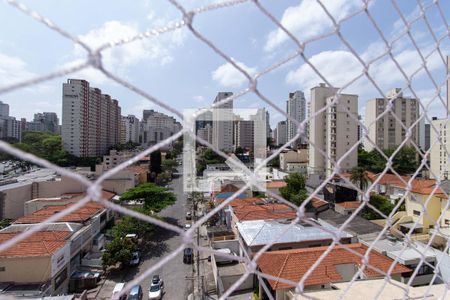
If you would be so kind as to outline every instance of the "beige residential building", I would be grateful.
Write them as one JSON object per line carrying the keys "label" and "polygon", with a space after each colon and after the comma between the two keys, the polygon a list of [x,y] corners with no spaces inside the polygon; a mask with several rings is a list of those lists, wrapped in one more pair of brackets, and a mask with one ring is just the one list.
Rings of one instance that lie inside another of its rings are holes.
{"label": "beige residential building", "polygon": [[201,138],[211,144],[212,144],[212,128],[211,124],[207,124],[203,127],[198,129],[197,131],[197,135],[200,139]]}
{"label": "beige residential building", "polygon": [[287,143],[287,125],[286,121],[282,121],[278,122],[276,130],[276,145],[283,145]]}
{"label": "beige residential building", "polygon": [[[406,131],[398,120],[402,122],[406,128],[410,128],[416,122],[419,117],[419,100],[405,96],[404,98],[400,88],[395,88],[388,93],[386,98],[378,98],[369,100],[366,104],[365,111],[365,125],[369,128],[368,136],[370,140],[364,138],[364,146],[367,151],[374,150],[374,142],[379,149],[392,149],[398,147],[406,138]],[[420,142],[419,137],[419,123],[411,128],[411,137],[405,145],[410,145],[412,141],[418,146]],[[393,98],[393,104],[391,112],[383,115],[389,103]]]}
{"label": "beige residential building", "polygon": [[253,149],[254,147],[254,121],[250,120],[244,120],[240,119],[242,120],[237,120],[233,122],[234,128],[233,132],[234,136],[233,143],[234,147],[234,151],[235,150],[240,147],[240,148],[247,149]]}
{"label": "beige residential building", "polygon": [[357,165],[357,148],[348,153],[353,146],[357,143],[358,131],[358,95],[340,94],[339,102],[332,104],[337,90],[336,88],[325,87],[325,84],[321,84],[311,89],[311,114],[315,114],[326,106],[327,110],[318,113],[310,123],[310,143],[308,173],[320,175],[330,175],[335,167],[334,163],[346,155],[344,159],[340,163],[340,171],[344,172],[348,171]]}
{"label": "beige residential building", "polygon": [[[233,150],[233,100],[216,106],[212,109],[213,115],[213,137],[212,135],[213,146],[223,151],[230,152]],[[220,102],[233,95],[233,93],[229,92],[219,92],[214,101],[214,103]]]}
{"label": "beige residential building", "polygon": [[307,173],[308,159],[308,149],[298,149],[297,151],[291,150],[284,152],[280,153],[279,157],[280,161],[280,169],[286,172],[291,173],[295,172],[298,173],[305,174]]}
{"label": "beige residential building", "polygon": [[76,79],[68,79],[67,83],[63,83],[63,93],[62,100],[63,104],[62,113],[62,131],[61,129],[63,148],[70,153],[78,157],[95,157],[105,154],[111,146],[117,145],[120,141],[121,110],[117,100],[113,99],[108,95],[102,94],[100,89],[91,87],[88,81]]}

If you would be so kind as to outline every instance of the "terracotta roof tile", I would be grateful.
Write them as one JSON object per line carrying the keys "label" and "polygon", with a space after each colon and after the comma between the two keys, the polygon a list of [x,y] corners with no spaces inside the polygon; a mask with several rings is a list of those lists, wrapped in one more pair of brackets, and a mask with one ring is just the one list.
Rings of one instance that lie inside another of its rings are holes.
{"label": "terracotta roof tile", "polygon": [[139,174],[146,173],[148,173],[148,168],[147,168],[140,166],[129,166],[125,169],[128,170],[129,170]]}
{"label": "terracotta roof tile", "polygon": [[[69,207],[75,203],[69,203],[64,205],[50,205],[43,208],[30,214],[24,216],[16,220],[13,224],[32,224],[39,223],[45,220],[51,216]],[[71,213],[64,216],[57,221],[62,222],[78,222],[82,223],[88,220],[100,212],[104,207],[97,203],[92,202],[88,202],[87,204]]]}
{"label": "terracotta roof tile", "polygon": [[249,205],[239,206],[233,207],[233,211],[235,215],[239,221],[261,220],[288,219],[294,219],[297,215],[295,210],[285,204],[273,203],[261,205]]}
{"label": "terracotta roof tile", "polygon": [[313,207],[317,209],[325,206],[328,206],[329,204],[328,202],[324,200],[317,197],[314,197],[311,199],[311,203]]}
{"label": "terracotta roof tile", "polygon": [[266,188],[269,189],[279,189],[279,188],[287,186],[287,183],[285,181],[279,180],[275,180],[277,181],[270,181],[266,183]]}
{"label": "terracotta roof tile", "polygon": [[[263,204],[265,203],[263,199],[254,197],[249,197],[245,198],[236,198],[229,203],[227,204],[233,207],[242,206],[259,204]],[[227,199],[217,199],[216,201],[219,203],[221,203],[225,201]]]}
{"label": "terracotta roof tile", "polygon": [[344,207],[346,209],[357,209],[361,204],[361,202],[359,201],[347,201],[338,203],[335,204]]}
{"label": "terracotta roof tile", "polygon": [[[322,247],[304,248],[300,249],[265,252],[256,262],[263,273],[295,282],[299,282],[302,277],[328,248],[327,245]],[[357,244],[334,246],[334,247],[305,281],[305,286],[319,285],[324,284],[341,281],[343,280],[336,267],[341,264],[354,264],[358,266],[362,265],[360,257],[348,251],[344,247],[350,248],[364,256],[367,247],[359,243]],[[379,269],[384,272],[387,272],[394,260],[372,250],[369,254],[369,264]],[[268,280],[274,290],[294,287],[292,285],[274,280]],[[410,269],[398,263],[392,271],[391,275],[411,271]],[[383,275],[366,266],[363,272],[366,277],[377,277]]]}
{"label": "terracotta roof tile", "polygon": [[221,188],[220,192],[233,192],[233,193],[239,190],[239,188],[232,184],[227,184]]}
{"label": "terracotta roof tile", "polygon": [[[67,243],[66,238],[72,233],[68,231],[41,231],[33,233],[34,234],[29,237],[17,243],[13,246],[2,252],[0,252],[0,257],[22,257],[49,256],[61,248]],[[11,232],[9,233],[0,233],[0,244],[12,238],[21,232]]]}

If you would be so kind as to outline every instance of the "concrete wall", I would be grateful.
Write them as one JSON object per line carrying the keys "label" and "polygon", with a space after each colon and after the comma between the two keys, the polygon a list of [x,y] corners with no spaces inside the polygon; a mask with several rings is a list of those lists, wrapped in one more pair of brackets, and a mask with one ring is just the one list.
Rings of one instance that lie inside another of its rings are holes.
{"label": "concrete wall", "polygon": [[[422,205],[425,205],[429,195],[422,195],[414,193],[407,196],[406,199],[406,211],[407,215],[412,217],[414,222],[418,221],[424,228],[426,233],[429,227],[429,226],[434,224],[434,223],[439,217],[441,210],[441,199],[433,196],[428,202],[428,204],[426,207],[426,212],[420,216],[420,217],[414,214],[414,211],[422,212]],[[411,196],[414,195],[415,197]]]}
{"label": "concrete wall", "polygon": [[0,196],[2,204],[2,218],[12,219],[16,219],[24,215],[24,206],[25,202],[31,200],[31,183],[26,185],[25,185],[6,190],[2,191]]}
{"label": "concrete wall", "polygon": [[[220,276],[219,280],[222,282],[223,292],[227,291],[233,284],[241,278],[243,274],[239,274],[241,275],[224,276]],[[252,290],[253,288],[253,276],[251,275],[250,274],[240,286],[233,291],[236,292],[248,290]]]}
{"label": "concrete wall", "polygon": [[238,240],[227,240],[223,241],[213,241],[212,243],[212,247],[215,249],[222,249],[227,248],[231,250],[233,252],[237,254],[239,254],[240,245],[239,244]]}
{"label": "concrete wall", "polygon": [[32,283],[46,282],[51,279],[51,265],[50,256],[46,257],[22,257],[0,258],[0,267],[4,267],[5,271],[0,272],[0,282]]}

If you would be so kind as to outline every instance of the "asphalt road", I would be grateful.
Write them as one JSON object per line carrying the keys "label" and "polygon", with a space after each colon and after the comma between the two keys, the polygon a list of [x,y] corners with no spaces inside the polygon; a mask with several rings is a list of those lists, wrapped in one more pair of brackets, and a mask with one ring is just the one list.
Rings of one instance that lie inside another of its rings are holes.
{"label": "asphalt road", "polygon": [[[186,278],[192,278],[193,270],[193,265],[187,265],[183,263],[183,253],[180,253],[173,259],[168,262],[159,270],[141,282],[144,295],[143,299],[148,299],[148,291],[152,276],[158,273],[164,281],[165,289],[165,293],[162,299],[175,300],[181,299],[185,300],[192,291],[192,280]],[[181,238],[177,233],[159,227],[153,237],[151,245],[148,249],[140,249],[141,255],[141,263],[137,267],[127,270],[127,272],[122,278],[123,282],[128,282],[135,278],[140,274],[144,272],[181,245]],[[167,222],[183,227],[185,223],[185,213],[188,209],[186,206],[186,195],[183,191],[183,177],[180,176],[172,181],[169,186],[176,195],[177,200],[175,204],[161,211],[159,215],[164,218]],[[100,294],[102,297],[107,294],[111,297],[114,282],[109,282],[108,287],[104,287]],[[120,279],[111,278],[110,281],[120,282]]]}

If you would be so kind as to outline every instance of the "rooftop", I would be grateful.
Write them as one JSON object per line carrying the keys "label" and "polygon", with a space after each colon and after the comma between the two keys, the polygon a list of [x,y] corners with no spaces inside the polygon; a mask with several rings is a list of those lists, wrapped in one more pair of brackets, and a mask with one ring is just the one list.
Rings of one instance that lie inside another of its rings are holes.
{"label": "rooftop", "polygon": [[[298,282],[317,260],[328,248],[327,245],[322,247],[318,247],[298,249],[267,252],[260,257],[257,262],[259,267],[263,273],[295,282]],[[319,265],[307,278],[305,282],[305,286],[319,285],[344,281],[344,278],[340,271],[339,266],[345,266],[352,263],[355,267],[355,272],[361,265],[361,257],[351,252],[346,248],[351,249],[363,256],[367,250],[366,246],[359,243],[356,244],[333,246],[332,250],[323,259]],[[368,253],[370,265],[384,272],[388,272],[393,260],[382,255],[375,251],[372,251]],[[292,285],[274,280],[268,280],[271,287],[275,290],[294,287]],[[383,275],[369,267],[362,270],[365,276],[371,278]],[[403,265],[398,264],[392,270],[391,275],[412,271]]]}
{"label": "rooftop", "polygon": [[[223,200],[228,198],[232,196],[235,192],[222,192],[215,195],[216,200],[217,199],[223,199]],[[246,198],[246,197],[245,193],[240,193],[242,194],[237,195],[235,199],[240,198]]]}
{"label": "rooftop", "polygon": [[266,204],[250,204],[239,206],[233,207],[233,211],[235,215],[239,221],[262,220],[287,219],[294,219],[297,215],[296,211],[289,206],[285,204],[275,203],[268,203]]}
{"label": "rooftop", "polygon": [[317,197],[313,197],[310,202],[311,202],[312,206],[316,209],[318,209],[324,207],[328,207],[329,205],[330,204],[326,201]]}
{"label": "rooftop", "polygon": [[361,202],[359,201],[347,201],[338,203],[335,204],[344,207],[342,208],[349,209],[357,209],[361,204]]}
{"label": "rooftop", "polygon": [[[26,257],[49,256],[61,248],[67,243],[66,238],[71,235],[71,231],[38,231],[29,237],[15,244],[15,245],[0,253],[0,257]],[[7,241],[21,233],[19,232],[0,232],[0,243]]]}
{"label": "rooftop", "polygon": [[232,184],[227,184],[223,186],[220,191],[221,193],[226,192],[235,192],[239,190],[240,189],[236,186]]}
{"label": "rooftop", "polygon": [[[405,291],[407,291],[407,295],[406,299],[426,299],[431,300],[444,299],[448,290],[445,284],[437,284],[430,286],[412,287],[397,281],[393,284],[383,279],[374,279],[372,280],[362,280],[353,282],[351,288],[347,290],[349,283],[339,283],[333,284],[333,290],[321,290],[308,292],[304,295],[296,295],[293,299],[297,300],[310,299],[313,297],[319,300],[338,299],[345,290],[345,299],[374,299],[376,296],[379,299],[405,299]],[[378,296],[378,292],[382,289],[382,291]],[[426,290],[430,288],[429,292]]]}
{"label": "rooftop", "polygon": [[22,186],[35,182],[49,181],[54,180],[59,177],[54,170],[43,168],[34,169],[26,173],[21,173],[20,175],[16,176],[0,181],[0,191]]}
{"label": "rooftop", "polygon": [[140,174],[144,173],[148,173],[149,169],[141,166],[137,166],[135,165],[133,166],[128,166],[128,167],[124,169],[127,170]]}
{"label": "rooftop", "polygon": [[[74,204],[75,203],[70,203],[62,205],[50,205],[43,208],[32,213],[19,218],[13,224],[28,224],[39,223],[45,220],[56,213],[60,212]],[[59,219],[59,222],[73,222],[80,223],[85,222],[100,212],[104,207],[97,203],[92,202],[88,202],[87,204],[80,208],[66,215]]]}
{"label": "rooftop", "polygon": [[[383,228],[380,226],[361,217],[357,215],[352,217],[354,218],[346,225],[345,230],[354,235],[359,235],[373,233],[381,232]],[[345,223],[352,215],[345,215],[338,213],[331,209],[328,210],[318,213],[318,218],[336,227],[339,227]]]}
{"label": "rooftop", "polygon": [[[227,204],[233,207],[237,207],[251,205],[261,204],[265,204],[266,203],[263,199],[255,197],[248,197],[244,198],[235,198]],[[220,202],[220,203],[226,200],[226,198],[222,199],[219,199],[218,202]]]}
{"label": "rooftop", "polygon": [[425,245],[419,242],[415,242],[408,244],[403,241],[399,240],[394,237],[390,237],[386,238],[382,238],[375,242],[375,240],[368,240],[363,238],[362,243],[368,246],[372,246],[374,250],[393,259],[398,259],[399,262],[407,265],[416,264],[425,256],[427,261],[435,261],[437,255],[431,247],[427,249]]}
{"label": "rooftop", "polygon": [[[86,192],[81,192],[79,193],[65,193],[58,197],[42,198],[36,198],[29,201],[27,202],[29,203],[42,201],[49,202],[53,201],[58,202],[62,200],[69,200],[66,202],[75,202],[82,199],[86,196]],[[102,198],[107,200],[111,200],[115,195],[114,193],[107,191],[103,190],[102,193]]]}
{"label": "rooftop", "polygon": [[279,189],[279,188],[287,186],[287,183],[285,181],[281,180],[276,180],[274,181],[270,181],[266,183],[266,188],[269,189]]}
{"label": "rooftop", "polygon": [[[333,235],[329,231],[342,238],[350,238],[353,236],[346,232],[340,231],[336,228],[328,224],[324,224],[318,223],[317,226],[295,224],[288,229],[290,222],[283,222],[272,220],[256,220],[252,221],[237,222],[237,227],[240,234],[248,246],[258,246],[267,244],[275,241],[276,244],[287,243],[310,241],[327,240],[333,239]],[[321,227],[327,230],[327,231],[320,228]]]}

